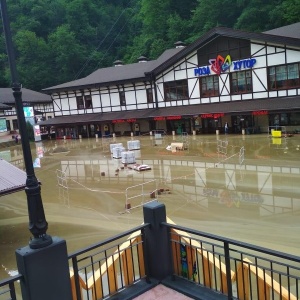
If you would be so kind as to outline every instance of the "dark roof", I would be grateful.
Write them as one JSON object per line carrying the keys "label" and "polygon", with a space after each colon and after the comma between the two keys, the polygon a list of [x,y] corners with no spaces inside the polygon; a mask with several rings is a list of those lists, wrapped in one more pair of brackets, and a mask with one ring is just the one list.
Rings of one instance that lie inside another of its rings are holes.
{"label": "dark roof", "polygon": [[26,173],[13,165],[4,160],[0,158],[0,171],[1,169],[0,176],[0,196],[22,190],[25,188],[26,182]]}
{"label": "dark roof", "polygon": [[168,107],[162,108],[143,110],[137,110],[117,112],[113,112],[78,115],[62,116],[39,122],[40,125],[47,125],[47,126],[75,124],[82,124],[94,122],[110,121],[120,119],[124,120],[133,118],[142,119],[166,116],[192,116],[211,113],[240,113],[240,114],[248,112],[264,110],[273,111],[279,111],[290,110],[292,106],[294,110],[300,110],[300,96],[294,96],[296,97],[283,98],[274,98],[250,100],[245,100],[204,104]]}
{"label": "dark roof", "polygon": [[291,25],[271,30],[264,33],[256,33],[222,27],[217,27],[209,31],[187,47],[176,48],[167,50],[156,60],[113,67],[99,69],[84,78],[47,88],[43,90],[48,93],[78,89],[83,88],[96,88],[100,86],[110,85],[111,83],[118,84],[129,82],[134,82],[140,80],[148,80],[147,76],[151,76],[151,72],[155,75],[160,73],[188,55],[197,49],[198,49],[220,36],[244,39],[265,43],[276,44],[293,47],[300,47],[300,39],[299,35],[300,29],[300,23],[296,23]]}
{"label": "dark roof", "polygon": [[300,39],[300,22],[292,24],[267,31],[266,31],[263,33],[274,35],[283,36],[287,37],[296,38]]}
{"label": "dark roof", "polygon": [[159,74],[163,71],[171,66],[181,59],[187,56],[194,51],[204,46],[211,41],[221,36],[232,38],[244,39],[258,42],[274,44],[278,44],[286,46],[295,47],[300,47],[300,38],[295,38],[284,36],[262,33],[257,33],[238,30],[222,27],[216,27],[209,31],[208,32],[178,53],[174,55],[167,60],[152,71],[155,74]]}
{"label": "dark roof", "polygon": [[0,110],[8,110],[12,108],[12,107],[2,103],[0,103]]}
{"label": "dark roof", "polygon": [[[24,88],[21,89],[22,95],[22,101],[28,103],[52,103],[52,101],[51,96],[47,95],[48,94],[38,92]],[[4,104],[13,104],[15,103],[15,99],[13,95],[13,90],[10,88],[0,88],[0,102]]]}
{"label": "dark roof", "polygon": [[184,48],[176,48],[167,50],[156,60],[142,62],[119,66],[115,66],[106,68],[102,68],[97,70],[86,77],[81,79],[76,80],[62,84],[44,89],[42,90],[49,93],[55,91],[59,91],[74,90],[74,88],[79,89],[85,87],[97,87],[101,86],[110,85],[112,81],[116,84],[120,84],[128,82],[132,82],[140,80],[145,80],[147,79],[145,74],[150,72],[155,68],[168,59],[183,49]]}

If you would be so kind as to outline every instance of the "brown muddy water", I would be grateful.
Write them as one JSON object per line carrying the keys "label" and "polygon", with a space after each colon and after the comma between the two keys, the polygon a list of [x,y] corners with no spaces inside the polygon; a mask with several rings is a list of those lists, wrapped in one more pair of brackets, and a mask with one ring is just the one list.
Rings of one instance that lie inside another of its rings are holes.
{"label": "brown muddy water", "polygon": [[[58,141],[50,140],[32,144],[32,154],[36,167],[36,175],[42,184],[42,196],[46,217],[49,224],[48,234],[58,236],[66,240],[69,253],[87,246],[141,224],[143,220],[141,204],[156,199],[166,205],[167,214],[176,224],[292,254],[299,255],[300,232],[300,135],[284,138],[272,138],[265,134],[260,135],[231,135],[167,136],[161,139],[153,136],[133,137],[118,137],[114,139],[95,139]],[[14,273],[16,269],[15,250],[27,245],[31,235],[28,229],[28,218],[26,196],[24,191],[0,197],[0,280]],[[128,157],[135,158],[136,163],[148,165],[151,169],[141,172],[130,169],[133,165],[124,166],[121,159],[113,158],[110,149],[112,144],[121,143],[126,150],[131,140],[140,145],[140,150],[131,150]],[[0,150],[0,155],[15,164],[22,165],[22,152],[19,145],[9,148]],[[173,152],[165,149],[174,142],[184,143],[185,149]],[[156,194],[156,198],[151,198],[151,193],[157,189],[162,189],[162,193]],[[133,208],[129,211],[125,210],[126,204]]]}

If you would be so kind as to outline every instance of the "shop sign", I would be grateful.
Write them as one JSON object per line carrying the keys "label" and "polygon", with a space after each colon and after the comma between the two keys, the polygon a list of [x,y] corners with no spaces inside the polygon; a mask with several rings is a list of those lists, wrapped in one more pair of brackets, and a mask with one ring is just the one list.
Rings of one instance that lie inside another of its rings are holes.
{"label": "shop sign", "polygon": [[226,114],[222,113],[216,113],[212,114],[201,114],[200,117],[204,119],[207,118],[212,118],[217,119],[224,116]]}
{"label": "shop sign", "polygon": [[249,69],[253,67],[256,62],[256,59],[252,58],[245,59],[237,61],[231,61],[231,56],[227,55],[225,58],[220,55],[218,55],[216,59],[211,59],[209,60],[209,64],[210,66],[199,67],[194,69],[194,75],[197,76],[210,75],[212,71],[217,74],[219,75],[229,70],[230,66],[233,65],[233,69],[234,71],[244,69]]}
{"label": "shop sign", "polygon": [[263,115],[268,115],[268,111],[266,110],[262,110],[264,111],[254,111],[253,110],[252,115],[256,116]]}
{"label": "shop sign", "polygon": [[124,122],[132,123],[136,122],[136,119],[125,119],[127,120],[122,119],[118,119],[116,120],[112,120],[112,123],[115,123],[113,124],[118,123],[126,123]]}
{"label": "shop sign", "polygon": [[165,117],[155,117],[152,119],[156,121],[169,120],[178,120],[182,119],[182,116],[169,116]]}

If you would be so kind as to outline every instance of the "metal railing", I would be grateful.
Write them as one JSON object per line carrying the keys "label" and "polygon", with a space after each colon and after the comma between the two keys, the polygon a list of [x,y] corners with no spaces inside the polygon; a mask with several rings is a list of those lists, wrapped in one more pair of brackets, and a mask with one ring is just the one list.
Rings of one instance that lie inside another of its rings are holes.
{"label": "metal railing", "polygon": [[205,286],[219,293],[228,295],[228,299],[262,299],[295,300],[300,299],[300,257],[291,255],[257,246],[190,229],[172,224],[170,220],[166,223],[162,223],[169,228],[173,263],[173,273],[188,280],[200,285]]}
{"label": "metal railing", "polygon": [[15,300],[22,299],[22,297],[17,297],[16,288],[16,282],[20,280],[22,277],[23,276],[19,274],[17,275],[16,275],[7,279],[3,280],[0,281],[0,300]]}
{"label": "metal railing", "polygon": [[144,229],[150,224],[145,224],[103,241],[87,248],[81,250],[69,255],[71,284],[73,300],[81,300],[90,299],[95,300],[103,299],[118,292],[140,280],[146,277],[147,266],[144,260]]}

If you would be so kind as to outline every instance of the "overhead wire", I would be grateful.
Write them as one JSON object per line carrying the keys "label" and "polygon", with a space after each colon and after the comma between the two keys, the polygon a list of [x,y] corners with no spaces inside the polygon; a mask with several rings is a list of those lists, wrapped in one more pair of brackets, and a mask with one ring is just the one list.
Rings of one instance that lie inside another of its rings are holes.
{"label": "overhead wire", "polygon": [[[83,65],[80,69],[76,74],[74,80],[76,80],[84,70],[90,62],[92,59],[97,50],[98,50],[107,38],[114,28],[127,8],[128,8],[132,1],[132,0],[128,3],[127,7],[124,8],[120,14],[117,19],[111,27],[105,36],[100,42],[97,47],[93,50],[92,54],[91,54]],[[100,63],[106,55],[109,50],[115,41],[116,39],[122,31],[127,23],[128,23],[128,20],[127,20],[119,31],[117,35],[112,42],[109,47],[103,55],[101,59],[97,65],[97,69]]]}

